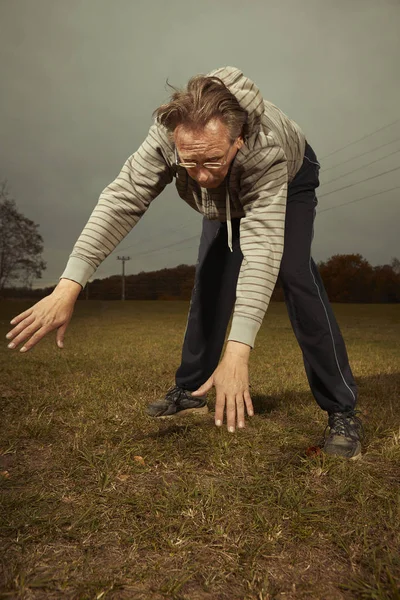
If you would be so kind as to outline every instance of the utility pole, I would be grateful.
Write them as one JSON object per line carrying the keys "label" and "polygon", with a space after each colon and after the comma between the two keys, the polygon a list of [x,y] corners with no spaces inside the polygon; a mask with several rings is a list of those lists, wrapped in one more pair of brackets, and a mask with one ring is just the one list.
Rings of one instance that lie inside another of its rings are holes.
{"label": "utility pole", "polygon": [[122,262],[122,291],[121,300],[124,301],[125,299],[125,262],[131,259],[130,258],[130,257],[121,256],[123,257],[118,256],[118,260],[121,260]]}

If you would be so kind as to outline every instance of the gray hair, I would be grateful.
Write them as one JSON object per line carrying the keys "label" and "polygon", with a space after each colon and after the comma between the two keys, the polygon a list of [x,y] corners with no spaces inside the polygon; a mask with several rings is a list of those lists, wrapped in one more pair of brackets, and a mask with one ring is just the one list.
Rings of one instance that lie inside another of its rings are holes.
{"label": "gray hair", "polygon": [[206,126],[209,121],[215,118],[219,119],[227,126],[232,143],[240,135],[247,136],[247,124],[248,113],[240,105],[236,98],[218,77],[210,77],[202,75],[198,75],[190,79],[185,89],[181,90],[174,87],[168,83],[169,87],[174,90],[169,102],[160,106],[154,112],[152,116],[172,134],[177,126],[184,125],[196,129]]}

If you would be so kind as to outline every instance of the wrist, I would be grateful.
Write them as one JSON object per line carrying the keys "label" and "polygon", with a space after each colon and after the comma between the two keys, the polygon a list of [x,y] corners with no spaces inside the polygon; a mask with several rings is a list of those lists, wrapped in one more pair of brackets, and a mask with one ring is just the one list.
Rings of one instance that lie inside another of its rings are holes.
{"label": "wrist", "polygon": [[251,346],[248,345],[241,342],[238,342],[230,340],[227,343],[224,356],[235,357],[240,358],[244,360],[248,360],[250,355],[251,350]]}
{"label": "wrist", "polygon": [[82,290],[82,286],[78,283],[72,280],[67,279],[63,278],[59,282],[53,291],[53,294],[58,295],[76,300]]}

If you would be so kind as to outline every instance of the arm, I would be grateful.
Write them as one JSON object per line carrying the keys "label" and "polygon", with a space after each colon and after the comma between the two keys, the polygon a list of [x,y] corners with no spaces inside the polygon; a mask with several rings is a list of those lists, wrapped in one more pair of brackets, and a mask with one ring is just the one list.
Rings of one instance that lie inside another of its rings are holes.
{"label": "arm", "polygon": [[8,347],[12,350],[25,341],[20,351],[24,352],[30,349],[42,339],[48,332],[57,329],[56,341],[59,348],[63,347],[64,335],[72,315],[76,300],[81,290],[102,261],[107,257],[134,226],[147,209],[150,203],[173,178],[163,153],[167,140],[157,126],[153,125],[146,139],[139,149],[125,163],[119,175],[103,192],[76,244],[60,281],[53,292],[26,311],[16,316],[10,323],[15,326],[6,336],[10,343]]}
{"label": "arm", "polygon": [[277,146],[270,147],[264,158],[259,158],[260,151],[255,151],[248,159],[249,165],[244,178],[242,192],[242,201],[245,213],[240,225],[240,245],[244,257],[238,278],[236,300],[231,328],[228,339],[246,344],[252,347],[268,306],[278,275],[283,251],[288,179],[286,158],[282,149]]}
{"label": "arm", "polygon": [[193,395],[205,394],[214,385],[216,389],[216,398],[215,421],[217,426],[221,426],[225,407],[227,416],[227,425],[230,432],[234,432],[236,420],[239,428],[244,427],[244,406],[250,417],[254,413],[249,388],[248,364],[250,352],[268,305],[269,300],[276,282],[283,250],[284,234],[284,225],[287,195],[287,171],[286,160],[282,148],[274,146],[256,150],[249,154],[246,160],[247,166],[242,188],[245,216],[241,221],[240,244],[244,257],[238,279],[236,301],[231,329],[223,358],[211,377]]}
{"label": "arm", "polygon": [[158,126],[153,124],[146,139],[137,151],[126,161],[117,177],[101,194],[99,200],[75,245],[65,270],[61,277],[73,280],[84,286],[103,260],[109,255],[137,223],[146,211],[152,200],[160,194],[168,183],[172,182],[172,173],[163,155],[163,149],[168,143],[166,135]]}

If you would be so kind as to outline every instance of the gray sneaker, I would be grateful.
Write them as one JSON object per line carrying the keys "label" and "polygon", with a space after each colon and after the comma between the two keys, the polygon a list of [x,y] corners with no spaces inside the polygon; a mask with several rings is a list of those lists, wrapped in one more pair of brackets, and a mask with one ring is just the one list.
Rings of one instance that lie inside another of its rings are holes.
{"label": "gray sneaker", "polygon": [[188,413],[201,414],[206,414],[208,411],[206,396],[193,397],[190,391],[183,389],[178,386],[175,386],[166,393],[165,397],[152,403],[147,407],[146,411],[149,416],[156,417],[162,419],[174,417]]}
{"label": "gray sneaker", "polygon": [[[353,460],[361,458],[361,440],[364,435],[363,427],[360,419],[356,414],[360,411],[351,410],[344,412],[339,412],[330,414],[328,420],[328,424],[325,430],[324,435],[323,450],[326,454],[339,456]],[[330,429],[328,437],[325,435],[328,428]]]}

